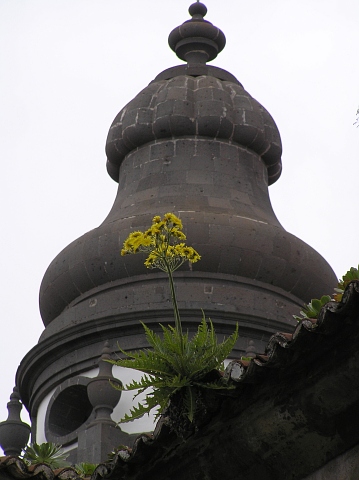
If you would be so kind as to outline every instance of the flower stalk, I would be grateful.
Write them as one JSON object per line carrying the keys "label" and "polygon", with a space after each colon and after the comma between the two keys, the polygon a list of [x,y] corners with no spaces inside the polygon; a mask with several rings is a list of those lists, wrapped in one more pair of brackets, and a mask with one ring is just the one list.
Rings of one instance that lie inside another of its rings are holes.
{"label": "flower stalk", "polygon": [[148,256],[144,263],[147,268],[158,268],[163,271],[168,275],[175,322],[175,329],[180,340],[181,352],[183,355],[183,332],[173,278],[173,272],[176,270],[186,261],[193,263],[197,262],[201,258],[197,251],[191,247],[184,244],[181,240],[186,240],[186,235],[182,232],[183,226],[181,220],[172,213],[167,213],[162,220],[160,216],[155,216],[151,227],[144,232],[132,232],[125,241],[120,255],[134,254],[140,252],[147,252]]}
{"label": "flower stalk", "polygon": [[176,295],[173,277],[171,270],[168,268],[167,272],[168,274],[170,289],[172,302],[173,306],[175,323],[175,328],[179,336],[180,340],[181,353],[183,354],[184,347],[183,342],[183,333],[179,310]]}

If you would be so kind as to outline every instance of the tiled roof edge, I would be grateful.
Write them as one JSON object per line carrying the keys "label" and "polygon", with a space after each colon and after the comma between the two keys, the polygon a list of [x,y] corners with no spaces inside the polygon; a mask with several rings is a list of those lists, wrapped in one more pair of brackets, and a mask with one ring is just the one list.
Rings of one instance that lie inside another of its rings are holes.
{"label": "tiled roof edge", "polygon": [[[270,339],[264,354],[258,354],[251,360],[234,360],[228,365],[225,375],[239,387],[244,383],[260,382],[264,375],[271,370],[276,369],[289,370],[299,362],[301,352],[304,351],[303,356],[310,352],[312,359],[316,357],[315,347],[317,340],[329,338],[328,348],[342,330],[342,325],[355,323],[359,326],[358,308],[359,304],[359,280],[355,280],[348,285],[340,302],[331,301],[322,308],[317,319],[304,320],[298,323],[292,334],[286,333],[276,333]],[[112,462],[100,464],[91,476],[86,478],[90,480],[114,479],[119,480],[126,480],[128,469],[132,470],[149,458],[149,450],[155,449],[158,459],[158,451],[173,448],[176,442],[180,442],[161,419],[157,424],[153,435],[140,435],[136,440],[132,449],[120,451]],[[80,480],[81,478],[72,467],[53,471],[48,465],[27,466],[21,459],[14,457],[1,457],[0,462],[0,480],[11,480],[23,479],[60,480]]]}

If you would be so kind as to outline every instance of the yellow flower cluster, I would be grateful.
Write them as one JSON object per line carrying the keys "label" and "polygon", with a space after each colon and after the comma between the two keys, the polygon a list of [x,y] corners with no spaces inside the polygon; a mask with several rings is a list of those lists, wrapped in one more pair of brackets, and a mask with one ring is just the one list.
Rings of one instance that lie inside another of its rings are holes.
{"label": "yellow flower cluster", "polygon": [[183,227],[180,219],[172,213],[166,213],[162,220],[160,216],[153,217],[152,226],[145,232],[136,231],[131,233],[125,241],[120,255],[135,254],[133,253],[144,252],[150,253],[144,263],[147,268],[158,268],[166,272],[172,272],[178,268],[187,260],[194,263],[200,260],[200,256],[195,249],[180,242],[187,239],[182,231]]}

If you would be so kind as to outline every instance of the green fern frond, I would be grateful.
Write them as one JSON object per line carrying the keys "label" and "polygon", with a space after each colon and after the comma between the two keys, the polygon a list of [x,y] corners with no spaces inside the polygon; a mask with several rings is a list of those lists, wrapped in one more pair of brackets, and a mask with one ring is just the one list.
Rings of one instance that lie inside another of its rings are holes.
{"label": "green fern frond", "polygon": [[135,420],[142,417],[146,414],[149,414],[153,407],[147,405],[146,407],[143,403],[138,403],[138,405],[136,406],[131,407],[129,414],[127,412],[124,416],[120,421],[120,423],[127,423]]}
{"label": "green fern frond", "polygon": [[195,404],[198,394],[198,388],[221,390],[231,388],[221,379],[214,382],[208,382],[205,378],[208,373],[222,366],[224,360],[229,354],[233,348],[238,336],[238,324],[234,333],[220,344],[218,344],[213,322],[203,317],[196,333],[190,341],[187,334],[183,335],[183,349],[182,354],[179,345],[179,336],[177,331],[171,326],[166,327],[162,325],[163,338],[143,324],[147,339],[153,350],[147,349],[131,353],[131,359],[121,359],[115,362],[118,365],[136,369],[145,373],[139,381],[134,380],[123,388],[127,390],[137,391],[134,398],[148,389],[152,389],[141,403],[131,409],[129,413],[120,422],[128,422],[141,417],[157,407],[156,416],[157,418],[167,407],[171,398],[178,392],[183,392],[183,402],[184,414],[192,423],[196,414],[196,408]]}
{"label": "green fern frond", "polygon": [[196,410],[197,389],[189,387],[188,387],[184,390],[183,401],[183,402],[185,413],[190,422],[193,423]]}
{"label": "green fern frond", "polygon": [[[144,400],[140,402],[135,406],[131,408],[129,414],[125,414],[125,415],[120,421],[120,423],[126,423],[140,418],[146,414],[149,414],[152,410],[157,409],[155,413],[155,418],[158,418],[160,414],[164,411],[168,404],[170,399],[174,392],[178,390],[177,388],[169,388],[163,384],[160,388],[155,388],[147,394]],[[137,396],[136,394],[134,398]]]}
{"label": "green fern frond", "polygon": [[235,385],[229,384],[228,382],[222,381],[219,381],[215,382],[193,382],[193,385],[198,386],[198,387],[213,390],[227,390],[236,389]]}
{"label": "green fern frond", "polygon": [[164,359],[158,357],[155,352],[148,350],[141,350],[135,358],[127,359],[120,359],[116,361],[112,361],[110,362],[125,368],[129,368],[141,371],[153,375],[170,375],[171,373],[168,367],[168,362]]}
{"label": "green fern frond", "polygon": [[129,391],[149,388],[153,386],[153,382],[155,378],[155,377],[151,376],[144,374],[139,381],[133,380],[123,388],[124,390]]}

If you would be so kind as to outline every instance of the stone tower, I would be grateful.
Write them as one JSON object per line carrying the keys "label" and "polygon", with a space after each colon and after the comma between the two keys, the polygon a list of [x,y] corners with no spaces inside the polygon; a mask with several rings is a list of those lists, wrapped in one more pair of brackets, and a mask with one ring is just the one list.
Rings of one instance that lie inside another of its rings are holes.
{"label": "stone tower", "polygon": [[[204,19],[208,9],[199,1],[189,7],[191,18],[169,34],[169,45],[184,63],[163,71],[121,110],[110,127],[106,147],[108,173],[119,185],[114,205],[104,222],[69,245],[54,259],[45,274],[40,291],[40,309],[45,328],[38,343],[24,358],[17,373],[17,383],[22,401],[31,413],[33,442],[51,441],[62,444],[70,450],[72,461],[98,462],[104,459],[102,446],[108,447],[131,441],[131,433],[114,428],[113,420],[118,420],[118,408],[128,409],[122,397],[113,400],[100,415],[96,414],[105,400],[90,394],[102,380],[113,375],[109,370],[104,374],[103,359],[120,344],[124,350],[146,347],[140,320],[156,330],[159,322],[166,324],[174,321],[166,276],[160,272],[145,269],[141,255],[121,257],[119,253],[124,240],[131,231],[147,229],[153,216],[173,212],[182,219],[189,243],[201,254],[202,260],[191,267],[186,263],[175,275],[176,287],[184,328],[193,331],[197,328],[202,308],[213,321],[219,337],[233,333],[235,323],[239,322],[240,334],[233,356],[243,355],[246,351],[262,351],[271,334],[277,331],[289,331],[293,323],[292,316],[304,302],[331,291],[337,279],[327,262],[309,246],[283,229],[272,209],[267,188],[281,175],[281,140],[276,124],[265,108],[249,94],[230,72],[208,65],[225,46],[225,37],[222,31]],[[124,371],[114,369],[114,376],[125,383]],[[138,432],[148,429],[147,424],[135,426]]]}

